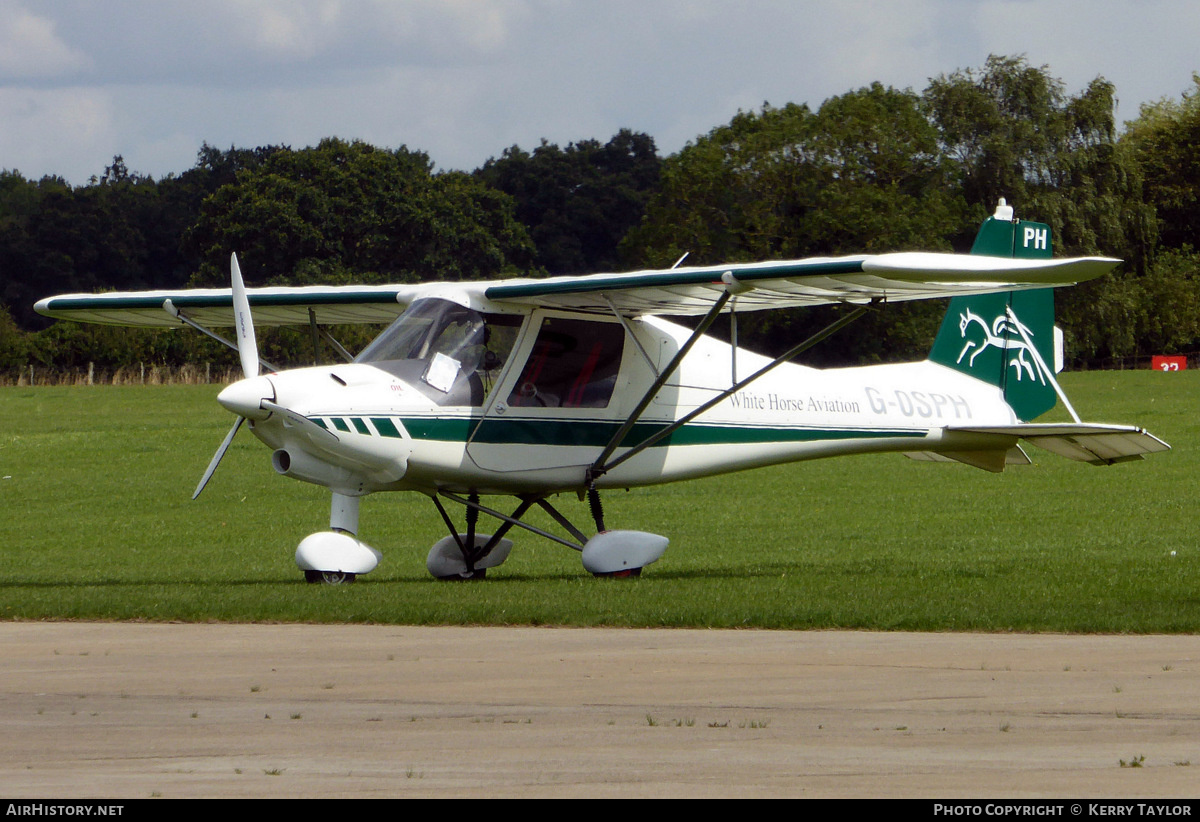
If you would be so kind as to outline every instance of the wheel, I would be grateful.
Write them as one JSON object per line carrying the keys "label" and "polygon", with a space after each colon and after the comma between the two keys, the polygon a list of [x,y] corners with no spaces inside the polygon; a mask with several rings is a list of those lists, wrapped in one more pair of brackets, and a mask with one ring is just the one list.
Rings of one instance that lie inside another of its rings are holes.
{"label": "wheel", "polygon": [[[475,560],[473,571],[469,571],[459,544],[466,537],[459,536],[447,536],[431,547],[426,563],[428,572],[437,579],[449,581],[460,581],[486,578],[486,569],[500,565],[506,560],[512,548],[512,541],[502,538],[488,554]],[[475,544],[477,548],[487,544],[493,537],[489,534],[475,534]]]}
{"label": "wheel", "polygon": [[636,568],[628,569],[611,572],[606,572],[594,573],[592,576],[604,578],[633,578],[640,577],[642,570],[641,566]]}
{"label": "wheel", "polygon": [[460,574],[447,575],[443,576],[438,576],[437,579],[450,582],[461,581],[481,580],[486,578],[487,568],[478,568],[466,575]]}
{"label": "wheel", "polygon": [[322,583],[331,585],[348,584],[355,581],[356,575],[352,573],[333,571],[324,571],[306,570],[304,573],[306,582],[311,584]]}

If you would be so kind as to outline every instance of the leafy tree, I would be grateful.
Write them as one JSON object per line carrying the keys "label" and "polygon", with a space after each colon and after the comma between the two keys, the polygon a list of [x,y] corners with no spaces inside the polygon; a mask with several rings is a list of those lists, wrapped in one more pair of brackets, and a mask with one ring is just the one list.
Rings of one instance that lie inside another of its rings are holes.
{"label": "leafy tree", "polygon": [[1065,254],[1111,254],[1130,260],[1135,269],[1144,265],[1155,238],[1153,210],[1142,201],[1141,174],[1130,153],[1119,150],[1115,140],[1115,88],[1099,76],[1078,96],[1067,96],[1062,81],[1051,76],[1047,66],[1031,67],[1023,57],[992,56],[981,70],[964,70],[932,79],[922,98],[939,131],[944,150],[956,165],[963,199],[972,206],[971,224],[983,219],[1001,196],[1027,214],[1054,227],[1058,251]]}
{"label": "leafy tree", "polygon": [[[1146,105],[1119,141],[1115,137],[1113,85],[1099,77],[1074,96],[1044,67],[1031,66],[1023,57],[990,56],[983,66],[933,78],[921,95],[876,83],[826,100],[816,111],[795,103],[738,114],[663,160],[648,135],[622,130],[606,143],[587,139],[562,148],[544,141],[530,152],[513,146],[472,174],[435,172],[426,153],[327,138],[314,147],[200,148],[194,168],[156,181],[131,170],[121,155],[85,186],[74,188],[58,177],[28,180],[15,171],[0,171],[0,306],[0,361],[45,357],[73,365],[222,357],[188,335],[60,325],[30,334],[48,323],[31,312],[35,299],[57,292],[227,284],[229,251],[238,251],[251,282],[308,283],[470,279],[515,273],[578,273],[640,266],[668,267],[687,250],[689,264],[908,249],[966,249],[980,222],[1003,196],[1023,215],[1052,225],[1059,254],[1108,254],[1128,261],[1118,275],[1058,293],[1059,319],[1068,332],[1069,354],[1080,360],[1192,349],[1200,338],[1199,238],[1191,217],[1200,201],[1200,74],[1182,98]],[[937,303],[907,303],[874,313],[805,358],[823,365],[922,356],[943,309]],[[838,309],[745,314],[738,325],[742,343],[775,352],[821,325]],[[309,358],[308,337],[270,329],[261,336],[264,354],[283,363]]]}
{"label": "leafy tree", "polygon": [[1140,291],[1140,301],[1143,311],[1136,333],[1139,354],[1175,354],[1195,351],[1200,337],[1200,255],[1188,247],[1181,249],[1169,249],[1159,254],[1145,275],[1137,280]]}
{"label": "leafy tree", "polygon": [[534,253],[526,231],[514,218],[511,199],[462,173],[434,174],[428,155],[403,148],[392,151],[330,138],[304,150],[278,149],[257,167],[243,170],[203,203],[199,219],[187,233],[186,243],[203,261],[194,283],[215,284],[226,282],[229,252],[236,251],[247,263],[247,277],[270,282],[323,281],[409,281],[493,277],[528,265]]}
{"label": "leafy tree", "polygon": [[806,105],[789,104],[780,109],[765,104],[760,112],[738,112],[728,124],[714,129],[662,163],[659,190],[651,197],[641,224],[629,232],[622,244],[622,251],[633,263],[660,267],[669,265],[686,252],[688,265],[759,259],[783,254],[790,234],[789,228],[810,208],[817,189],[817,180],[805,163],[803,149],[811,133],[814,116]]}
{"label": "leafy tree", "polygon": [[0,370],[6,370],[19,369],[28,363],[29,349],[26,337],[16,325],[7,307],[0,305]]}
{"label": "leafy tree", "polygon": [[526,230],[515,218],[511,198],[463,172],[449,172],[433,176],[416,190],[412,199],[394,212],[385,229],[388,233],[387,259],[396,261],[393,270],[404,280],[468,280],[527,273],[533,262],[535,250]]}
{"label": "leafy tree", "polygon": [[1200,142],[1200,74],[1193,74],[1193,88],[1183,94],[1179,101],[1166,99],[1142,105],[1138,119],[1127,123],[1121,143],[1132,151],[1145,177],[1145,199],[1156,210],[1161,242],[1169,248],[1200,247],[1200,233],[1195,216],[1200,210],[1200,157],[1195,148]]}
{"label": "leafy tree", "polygon": [[186,235],[187,244],[200,254],[203,272],[193,279],[194,284],[218,285],[228,278],[228,263],[230,251],[235,251],[272,279],[282,278],[306,258],[326,259],[334,254],[318,226],[328,215],[328,202],[306,185],[268,170],[245,174],[235,183],[225,185],[203,203],[199,219]]}
{"label": "leafy tree", "polygon": [[41,193],[36,183],[26,180],[18,171],[0,171],[0,303],[16,307],[18,317],[26,320],[26,314],[32,314],[32,278],[30,269],[39,256],[30,236],[31,226],[36,220]]}
{"label": "leafy tree", "polygon": [[[686,250],[690,264],[904,249],[948,249],[960,226],[963,207],[952,186],[952,170],[941,155],[938,134],[924,114],[920,99],[913,93],[875,84],[826,101],[817,112],[798,104],[738,113],[728,125],[719,127],[664,162],[661,190],[652,199],[642,224],[627,236],[624,247],[631,257],[656,266],[668,265]],[[937,308],[911,305],[893,308],[860,321],[852,334],[840,335],[806,357],[810,362],[827,363],[885,359],[923,353],[936,328]],[[779,351],[828,322],[837,309],[752,313],[739,321],[740,341],[765,352]]]}
{"label": "leafy tree", "polygon": [[16,171],[0,172],[0,299],[8,304],[21,327],[42,328],[49,322],[33,313],[33,302],[47,294],[104,289],[141,289],[181,287],[188,281],[199,261],[179,244],[185,229],[196,220],[202,200],[214,192],[223,179],[232,179],[238,169],[256,166],[277,149],[236,150],[221,152],[206,145],[201,149],[196,166],[178,176],[170,175],[159,181],[131,171],[119,154],[100,176],[94,176],[87,185],[73,188],[60,178],[48,177],[36,182],[26,180]]}
{"label": "leafy tree", "polygon": [[876,84],[835,97],[823,103],[814,121],[814,133],[809,145],[810,161],[820,176],[814,207],[802,225],[797,252],[840,253],[922,248],[949,250],[952,234],[962,222],[962,203],[950,187],[954,171],[941,152],[937,133],[925,116],[920,99],[910,91],[902,91]]}
{"label": "leafy tree", "polygon": [[664,162],[661,191],[652,198],[645,220],[626,240],[627,251],[646,262],[661,264],[668,258],[691,250],[690,263],[922,247],[949,247],[949,234],[957,229],[961,204],[949,189],[952,171],[940,154],[938,134],[924,115],[917,95],[876,84],[827,100],[815,114],[805,105],[764,106],[761,112],[739,112],[729,124],[713,130]]}
{"label": "leafy tree", "polygon": [[118,157],[102,181],[74,190],[58,178],[45,178],[37,184],[21,180],[15,172],[6,175],[0,205],[0,260],[4,273],[3,299],[13,307],[17,321],[23,325],[40,324],[32,309],[33,301],[50,293],[69,291],[91,291],[101,287],[139,287],[150,278],[146,264],[151,258],[151,240],[145,229],[159,217],[153,180],[128,173]]}
{"label": "leafy tree", "polygon": [[517,218],[526,226],[537,249],[536,265],[556,275],[618,270],[622,263],[617,247],[627,232],[640,221],[649,197],[657,187],[661,162],[651,136],[623,129],[605,144],[592,139],[570,144],[564,149],[544,141],[530,153],[515,145],[504,151],[499,159],[489,159],[475,176],[515,199]]}
{"label": "leafy tree", "polygon": [[1133,151],[1115,141],[1115,88],[1103,78],[1096,78],[1077,96],[1066,95],[1062,81],[1051,76],[1047,67],[1031,67],[1023,58],[991,56],[981,71],[966,70],[933,79],[925,94],[929,112],[939,128],[945,148],[959,166],[962,191],[979,219],[997,198],[1004,196],[1024,214],[1052,225],[1057,253],[1067,255],[1103,255],[1123,258],[1127,264],[1114,275],[1057,293],[1058,319],[1066,331],[1070,358],[1083,360],[1135,353],[1139,328],[1145,327],[1144,287],[1136,281],[1150,263],[1158,237],[1153,206],[1144,202],[1142,170]]}

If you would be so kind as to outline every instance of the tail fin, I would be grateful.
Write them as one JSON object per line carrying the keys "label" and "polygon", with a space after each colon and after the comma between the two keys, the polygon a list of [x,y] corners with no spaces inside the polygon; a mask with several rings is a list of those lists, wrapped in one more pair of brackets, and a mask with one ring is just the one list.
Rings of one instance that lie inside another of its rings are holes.
{"label": "tail fin", "polygon": [[[928,359],[1000,387],[1006,400],[1020,419],[1031,420],[1051,409],[1057,401],[1056,391],[1027,345],[1021,331],[1013,321],[1014,316],[1045,363],[1055,363],[1053,290],[1048,288],[952,298]],[[1013,210],[1001,199],[995,214],[982,224],[970,254],[1022,258],[1049,258],[1052,253],[1051,231],[1045,224],[1013,219]]]}

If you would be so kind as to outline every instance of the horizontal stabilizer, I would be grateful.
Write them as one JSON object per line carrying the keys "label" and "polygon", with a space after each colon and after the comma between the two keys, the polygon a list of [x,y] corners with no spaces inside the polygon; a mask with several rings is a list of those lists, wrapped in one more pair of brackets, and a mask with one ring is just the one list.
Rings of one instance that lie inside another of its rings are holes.
{"label": "horizontal stabilizer", "polygon": [[906,452],[905,456],[918,461],[949,462],[958,462],[996,473],[1002,472],[1007,465],[1027,465],[1032,463],[1019,445],[1015,445],[1008,449],[931,452]]}
{"label": "horizontal stabilizer", "polygon": [[978,427],[953,427],[946,430],[957,432],[1015,436],[1061,456],[1095,465],[1106,465],[1143,458],[1144,454],[1171,450],[1169,445],[1143,429],[1133,426],[1080,423],[1051,423],[1047,424],[1024,424]]}

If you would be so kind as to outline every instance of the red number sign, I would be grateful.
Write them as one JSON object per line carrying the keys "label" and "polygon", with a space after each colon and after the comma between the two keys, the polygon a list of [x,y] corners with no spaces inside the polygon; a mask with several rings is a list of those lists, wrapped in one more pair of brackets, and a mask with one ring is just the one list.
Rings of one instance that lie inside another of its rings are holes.
{"label": "red number sign", "polygon": [[1178,371],[1185,370],[1187,366],[1187,357],[1182,355],[1172,356],[1157,355],[1152,357],[1152,369],[1162,371]]}

